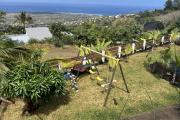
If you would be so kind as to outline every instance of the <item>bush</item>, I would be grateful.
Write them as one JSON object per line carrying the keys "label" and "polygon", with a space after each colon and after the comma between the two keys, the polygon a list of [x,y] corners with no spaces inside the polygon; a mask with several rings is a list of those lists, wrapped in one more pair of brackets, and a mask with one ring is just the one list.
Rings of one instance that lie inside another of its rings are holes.
{"label": "bush", "polygon": [[59,72],[50,68],[48,63],[39,61],[39,54],[40,53],[36,52],[32,54],[30,62],[26,62],[16,66],[13,70],[6,73],[6,80],[1,81],[0,88],[0,94],[2,97],[15,98],[19,98],[23,99],[26,104],[23,113],[26,112],[32,112],[35,108],[43,99],[47,99],[48,96],[53,95],[63,95],[65,92],[65,84],[66,86],[65,80],[62,73]]}
{"label": "bush", "polygon": [[41,42],[36,39],[31,39],[27,42],[30,44],[40,43]]}

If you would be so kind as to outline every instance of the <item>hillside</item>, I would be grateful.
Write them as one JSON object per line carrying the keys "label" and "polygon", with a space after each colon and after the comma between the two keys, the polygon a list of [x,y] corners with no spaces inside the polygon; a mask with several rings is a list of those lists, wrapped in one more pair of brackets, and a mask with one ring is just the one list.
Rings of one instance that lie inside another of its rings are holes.
{"label": "hillside", "polygon": [[[104,100],[106,94],[102,92],[103,88],[97,85],[97,81],[90,79],[90,75],[86,74],[81,76],[78,81],[79,89],[77,93],[70,89],[70,94],[64,98],[59,97],[55,97],[48,100],[44,105],[40,107],[34,115],[26,117],[21,117],[21,110],[23,106],[23,101],[18,100],[15,105],[10,105],[1,115],[1,120],[27,120],[25,119],[34,120],[40,119],[47,120],[60,120],[58,119],[65,120],[108,120],[112,119],[114,120],[131,116],[163,107],[169,105],[178,104],[180,100],[180,89],[176,87],[169,84],[169,82],[156,76],[155,76],[145,69],[144,64],[145,59],[146,61],[146,56],[151,53],[145,52],[143,53],[139,53],[129,57],[128,62],[123,61],[121,62],[130,91],[129,95],[125,90],[124,85],[119,70],[116,71],[115,78],[117,81],[117,83],[113,85],[115,86],[112,90],[108,101],[107,108],[102,107]],[[98,68],[102,77],[106,79],[110,73],[109,73],[107,69],[107,65],[99,65]],[[162,47],[156,49],[154,52],[158,52],[165,49]],[[115,98],[118,104],[114,105],[113,99]],[[180,53],[180,47],[177,47],[177,49]],[[63,100],[63,98],[64,102],[59,102]]]}
{"label": "hillside", "polygon": [[155,20],[163,22],[165,24],[176,21],[179,17],[180,19],[180,10],[176,10],[178,11],[174,11],[167,14],[165,14],[158,16],[155,17]]}

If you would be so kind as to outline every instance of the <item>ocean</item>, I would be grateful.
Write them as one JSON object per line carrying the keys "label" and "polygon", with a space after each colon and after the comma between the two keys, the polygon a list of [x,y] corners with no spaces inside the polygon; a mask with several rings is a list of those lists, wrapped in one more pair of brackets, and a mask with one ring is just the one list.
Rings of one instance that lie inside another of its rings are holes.
{"label": "ocean", "polygon": [[37,13],[35,12],[46,13],[77,13],[103,15],[109,15],[126,14],[130,14],[137,13],[141,11],[159,9],[163,9],[163,7],[161,6],[138,6],[130,6],[112,5],[87,5],[75,4],[77,5],[71,4],[44,4],[46,3],[40,4],[26,4],[28,3],[22,4],[24,3],[19,4],[15,3],[17,4],[0,3],[0,10],[3,10],[7,12],[19,12],[23,10],[23,11]]}

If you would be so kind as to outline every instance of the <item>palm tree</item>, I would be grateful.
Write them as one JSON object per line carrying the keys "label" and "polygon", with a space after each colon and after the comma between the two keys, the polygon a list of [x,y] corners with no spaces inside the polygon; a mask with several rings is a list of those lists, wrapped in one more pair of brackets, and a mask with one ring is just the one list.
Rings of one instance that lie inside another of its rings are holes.
{"label": "palm tree", "polygon": [[157,41],[158,41],[161,34],[162,33],[158,30],[154,30],[154,31],[149,32],[149,39],[152,39],[153,40],[152,51],[153,51],[154,46],[155,46]]}
{"label": "palm tree", "polygon": [[24,27],[25,28],[27,24],[29,24],[33,22],[33,20],[31,16],[29,15],[27,15],[27,13],[23,11],[20,13],[20,14],[15,16],[16,19],[15,22],[16,23],[19,25]]}

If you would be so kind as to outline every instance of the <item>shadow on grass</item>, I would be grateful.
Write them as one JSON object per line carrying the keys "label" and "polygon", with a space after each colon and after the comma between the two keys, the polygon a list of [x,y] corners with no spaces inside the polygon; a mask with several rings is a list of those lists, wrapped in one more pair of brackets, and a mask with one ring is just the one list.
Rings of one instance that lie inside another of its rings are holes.
{"label": "shadow on grass", "polygon": [[36,110],[34,114],[38,114],[36,115],[40,114],[44,114],[47,115],[56,110],[60,107],[64,105],[67,105],[70,101],[71,100],[70,97],[69,92],[67,92],[66,95],[58,96],[53,96],[51,97],[47,100],[42,103],[41,103],[40,107]]}

